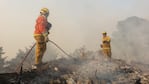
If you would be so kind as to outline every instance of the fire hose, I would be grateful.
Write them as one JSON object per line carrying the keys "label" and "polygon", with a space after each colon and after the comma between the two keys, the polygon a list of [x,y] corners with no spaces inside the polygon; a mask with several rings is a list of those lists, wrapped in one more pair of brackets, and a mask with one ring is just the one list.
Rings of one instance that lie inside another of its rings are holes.
{"label": "fire hose", "polygon": [[17,67],[15,70],[16,73],[21,67],[26,59],[29,55],[33,48],[35,47],[36,43],[34,43],[30,50],[29,50],[21,62]]}
{"label": "fire hose", "polygon": [[[29,55],[33,48],[35,47],[36,43],[34,43],[30,50],[29,50],[21,62],[17,67],[15,70],[16,73],[21,67],[26,59]],[[65,49],[63,49],[54,42],[50,40],[47,42],[51,42],[53,44],[59,49],[66,55],[70,57],[73,57],[71,56],[67,53],[63,50]]]}
{"label": "fire hose", "polygon": [[48,41],[51,42],[53,44],[59,49],[66,55],[69,57],[73,57],[72,56],[65,52],[64,49],[63,49],[54,42],[50,40]]}

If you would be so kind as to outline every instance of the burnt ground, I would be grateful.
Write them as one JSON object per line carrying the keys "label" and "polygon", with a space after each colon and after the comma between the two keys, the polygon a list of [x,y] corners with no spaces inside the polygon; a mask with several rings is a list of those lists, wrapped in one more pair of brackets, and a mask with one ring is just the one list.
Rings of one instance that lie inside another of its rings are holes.
{"label": "burnt ground", "polygon": [[85,59],[58,59],[60,60],[55,60],[50,62],[47,68],[41,71],[42,70],[28,70],[22,69],[24,70],[20,73],[1,73],[0,76],[0,84],[149,84],[149,65],[145,64],[137,63],[131,62],[133,63],[128,64],[124,61],[123,60],[113,59],[111,62],[107,61],[103,61],[95,59],[89,59],[91,60]]}

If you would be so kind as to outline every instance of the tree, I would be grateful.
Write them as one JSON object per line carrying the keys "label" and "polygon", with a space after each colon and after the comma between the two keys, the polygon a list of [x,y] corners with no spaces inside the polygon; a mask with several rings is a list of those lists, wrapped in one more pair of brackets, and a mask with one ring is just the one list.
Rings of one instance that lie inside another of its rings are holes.
{"label": "tree", "polygon": [[[8,72],[12,71],[13,73],[20,64],[31,48],[33,46],[29,46],[31,47],[27,48],[24,50],[19,49],[17,54],[15,58],[11,59],[8,63],[7,70]],[[34,47],[27,57],[23,63],[23,69],[31,69],[33,64],[34,64],[35,52],[35,47]],[[43,62],[52,60],[56,59],[57,55],[56,49],[55,51],[52,46],[49,45],[48,47],[47,45],[47,49],[45,55],[44,53],[44,57]]]}
{"label": "tree", "polygon": [[[14,58],[9,61],[8,60],[8,64],[7,68],[8,72],[12,71],[13,73],[20,64],[26,55],[27,53],[30,49],[31,48],[26,48],[26,50],[25,51],[20,49],[19,49],[17,54],[15,58]],[[23,63],[23,68],[27,69],[31,69],[31,65],[33,64],[33,58],[35,49],[33,49],[29,55],[27,57]]]}
{"label": "tree", "polygon": [[1,69],[0,67],[0,73],[6,72],[5,71],[5,66],[4,68],[5,64],[5,62],[7,61],[5,61],[7,57],[2,57],[2,55],[6,53],[3,52],[3,47],[0,47],[0,65]]}

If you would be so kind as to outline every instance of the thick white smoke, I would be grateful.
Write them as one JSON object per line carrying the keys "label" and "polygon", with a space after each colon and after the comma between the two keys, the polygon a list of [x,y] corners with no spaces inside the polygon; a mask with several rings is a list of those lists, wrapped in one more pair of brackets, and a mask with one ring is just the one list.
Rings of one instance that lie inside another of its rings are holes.
{"label": "thick white smoke", "polygon": [[149,51],[148,53],[149,47],[149,21],[135,16],[131,17],[130,17],[122,21],[118,22],[117,29],[117,31],[113,32],[112,39],[112,47],[113,57],[114,57],[127,60],[128,62],[132,61],[136,61],[145,63],[149,63],[148,61],[149,59]]}

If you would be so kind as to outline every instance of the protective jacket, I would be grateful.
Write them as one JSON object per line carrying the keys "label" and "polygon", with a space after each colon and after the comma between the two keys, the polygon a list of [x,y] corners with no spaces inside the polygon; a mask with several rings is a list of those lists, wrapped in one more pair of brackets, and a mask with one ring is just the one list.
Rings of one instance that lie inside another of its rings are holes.
{"label": "protective jacket", "polygon": [[47,20],[45,16],[42,15],[37,18],[35,27],[34,36],[43,35],[41,34],[47,33],[48,33],[48,32],[51,27],[51,25]]}
{"label": "protective jacket", "polygon": [[110,43],[111,40],[109,36],[105,36],[107,37],[103,37],[102,40],[102,48],[105,49],[110,49],[111,48]]}

